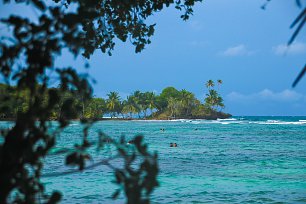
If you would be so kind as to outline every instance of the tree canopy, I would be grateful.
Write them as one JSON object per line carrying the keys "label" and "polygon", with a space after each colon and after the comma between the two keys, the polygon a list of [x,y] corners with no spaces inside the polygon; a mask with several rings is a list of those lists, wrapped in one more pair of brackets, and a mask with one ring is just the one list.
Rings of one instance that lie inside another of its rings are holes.
{"label": "tree canopy", "polygon": [[[135,91],[125,99],[122,99],[117,92],[112,92],[108,93],[106,98],[99,98],[93,97],[85,101],[77,94],[72,94],[69,92],[63,93],[63,97],[70,98],[72,102],[71,105],[75,110],[74,115],[70,115],[70,119],[103,119],[102,116],[111,116],[111,118],[118,118],[133,119],[131,118],[154,119],[195,118],[212,119],[228,117],[231,115],[220,112],[224,108],[223,99],[218,92],[218,91],[210,87],[208,87],[204,103],[197,99],[193,93],[183,89],[180,91],[173,87],[167,87],[162,90],[161,94],[156,94],[153,92],[147,92]],[[29,92],[25,91],[18,91],[16,87],[9,87],[3,84],[0,84],[0,100],[5,100],[5,98],[10,98],[9,102],[0,104],[0,116],[2,120],[11,120],[17,117],[18,112],[26,112],[28,109]],[[60,119],[63,111],[60,108],[63,101],[59,101],[51,111],[49,120],[55,120]],[[44,104],[48,100],[46,94],[43,98]],[[53,90],[58,90],[58,88],[50,88]],[[214,83],[211,79],[208,82]]]}
{"label": "tree canopy", "polygon": [[[83,106],[92,97],[92,89],[86,77],[79,75],[73,67],[65,67],[55,66],[54,61],[62,52],[66,48],[76,56],[81,54],[88,59],[97,49],[110,55],[115,46],[115,41],[120,40],[124,42],[128,39],[135,47],[135,52],[140,52],[147,44],[151,43],[150,38],[154,33],[155,24],[147,24],[145,19],[171,5],[182,11],[181,18],[186,21],[192,13],[194,4],[202,0],[168,0],[154,1],[150,0],[130,1],[92,0],[25,0],[17,1],[3,0],[4,3],[24,4],[26,6],[32,6],[37,14],[37,19],[33,19],[23,16],[21,11],[18,15],[10,15],[0,20],[1,25],[9,27],[10,31],[7,36],[2,36],[0,40],[0,72],[6,83],[16,85],[16,95],[22,97],[21,92],[25,90],[29,98],[25,100],[25,110],[14,110],[17,115],[12,128],[1,131],[1,137],[5,140],[0,145],[0,203],[38,203],[38,195],[42,195],[45,203],[57,203],[61,197],[60,192],[55,191],[50,195],[45,194],[45,188],[40,180],[43,163],[43,159],[55,144],[57,135],[69,124],[69,120],[75,116],[77,108],[74,99],[76,95]],[[158,172],[157,156],[148,152],[146,145],[144,145],[141,137],[136,137],[134,151],[128,153],[124,146],[124,140],[117,141],[109,139],[118,149],[118,155],[124,159],[125,164],[123,169],[114,169],[118,185],[123,186],[128,203],[148,203],[150,194],[157,185],[156,177]],[[66,156],[66,164],[78,167],[81,170],[86,168],[86,161],[89,157],[86,150],[90,145],[87,138],[88,130],[93,121],[82,119],[81,121],[84,125],[84,135],[82,143],[75,145],[75,151]],[[58,109],[61,115],[57,118],[60,126],[52,127],[58,130],[50,132],[51,124],[47,122],[52,115],[54,109]],[[131,167],[137,155],[141,160],[139,169],[133,170]],[[57,89],[48,89],[55,79],[61,86]],[[11,103],[11,94],[3,99],[2,103]],[[82,114],[86,115],[85,107]],[[100,137],[106,137],[101,132]],[[118,197],[118,191],[114,196]]]}
{"label": "tree canopy", "polygon": [[[55,144],[57,135],[69,124],[69,120],[75,116],[79,107],[74,99],[76,96],[81,103],[83,117],[86,113],[84,106],[92,97],[92,89],[86,77],[79,75],[73,67],[65,67],[55,66],[54,61],[62,52],[66,48],[76,56],[81,54],[88,59],[97,49],[110,55],[115,47],[116,40],[129,41],[135,46],[135,52],[141,52],[146,45],[151,43],[150,37],[154,34],[155,24],[146,24],[147,18],[161,11],[166,7],[172,6],[181,11],[181,18],[186,21],[193,12],[193,6],[202,0],[162,0],[158,1],[148,0],[127,1],[105,0],[52,0],[48,1],[38,0],[3,0],[4,3],[24,4],[26,6],[32,6],[37,14],[37,20],[22,16],[22,12],[17,15],[11,15],[0,19],[0,25],[9,27],[10,31],[7,36],[1,36],[0,43],[0,73],[6,83],[16,85],[16,89],[2,99],[1,104],[10,104],[12,97],[23,100],[15,100],[16,104],[25,103],[20,106],[25,108],[12,110],[16,117],[12,128],[0,130],[3,140],[0,144],[0,203],[38,203],[38,195],[43,195],[44,203],[57,203],[61,198],[60,192],[55,191],[50,195],[46,195],[44,186],[40,181],[43,159]],[[127,203],[148,203],[151,193],[158,184],[156,177],[158,172],[157,155],[149,152],[141,137],[136,137],[134,151],[129,152],[124,148],[125,140],[116,141],[100,133],[99,141],[110,141],[118,150],[118,155],[124,159],[123,168],[114,169],[117,184],[123,187],[127,198]],[[86,169],[86,161],[89,157],[86,149],[91,145],[87,140],[88,130],[93,121],[82,118],[81,122],[84,126],[84,135],[82,143],[75,145],[75,151],[66,156],[66,164],[74,166],[81,170]],[[289,43],[293,41],[305,23],[305,8],[292,24],[298,26]],[[52,126],[48,121],[53,115],[53,109],[60,112],[58,119],[59,125],[54,127],[57,131],[49,131]],[[173,96],[168,98],[167,106],[174,115],[179,106],[174,96]],[[138,94],[134,94],[136,100],[143,107],[151,107]],[[61,86],[57,89],[49,89],[55,78]],[[139,168],[131,168],[136,157],[140,157]],[[161,104],[165,103],[165,98],[158,99]],[[193,98],[191,94],[185,92],[188,98]],[[134,108],[125,111],[135,112]],[[182,100],[185,105],[189,100]],[[118,196],[119,192],[115,192],[114,197]],[[301,75],[305,74],[305,67]],[[101,162],[106,165],[110,163]]]}

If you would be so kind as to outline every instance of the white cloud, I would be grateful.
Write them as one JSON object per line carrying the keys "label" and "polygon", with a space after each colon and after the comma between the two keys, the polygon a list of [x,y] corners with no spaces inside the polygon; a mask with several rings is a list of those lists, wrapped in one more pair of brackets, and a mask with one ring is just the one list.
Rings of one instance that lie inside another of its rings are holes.
{"label": "white cloud", "polygon": [[233,47],[231,47],[222,52],[221,54],[225,56],[246,56],[254,54],[254,51],[252,51],[248,50],[246,46],[243,44],[238,45]]}
{"label": "white cloud", "polygon": [[281,44],[272,48],[274,54],[279,55],[292,54],[290,55],[305,53],[306,51],[306,44],[304,43],[296,42],[288,46],[284,44]]}
{"label": "white cloud", "polygon": [[306,101],[306,95],[304,95],[293,90],[286,89],[280,92],[274,92],[268,89],[265,89],[261,91],[256,93],[248,94],[243,94],[236,92],[232,92],[225,97],[230,101],[246,102],[263,101],[268,101],[285,102],[289,102]]}

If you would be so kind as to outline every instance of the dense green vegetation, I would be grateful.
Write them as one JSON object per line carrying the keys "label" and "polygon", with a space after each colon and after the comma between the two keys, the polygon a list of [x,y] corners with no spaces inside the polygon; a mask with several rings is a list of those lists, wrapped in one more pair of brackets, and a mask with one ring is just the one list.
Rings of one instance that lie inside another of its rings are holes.
{"label": "dense green vegetation", "polygon": [[[80,94],[71,92],[66,92],[62,93],[63,100],[61,100],[55,105],[51,111],[50,120],[55,120],[61,118],[63,111],[61,108],[64,99],[71,99],[71,105],[75,111],[70,115],[70,119],[89,118],[99,119],[108,115],[112,118],[124,118],[129,119],[133,118],[156,119],[194,118],[212,119],[229,117],[231,115],[220,112],[224,108],[223,99],[215,88],[215,81],[210,80],[206,82],[207,93],[203,103],[198,99],[197,99],[193,93],[183,89],[180,91],[173,87],[168,87],[162,90],[161,94],[157,95],[153,92],[146,92],[136,91],[123,100],[122,99],[117,92],[110,92],[105,99],[92,97],[88,99],[84,100]],[[26,112],[28,109],[29,95],[29,91],[25,89],[20,91],[14,87],[0,84],[0,100],[3,101],[0,105],[0,115],[1,119],[13,119],[17,117],[18,112]],[[217,80],[217,84],[218,90],[222,82],[222,80]],[[43,97],[43,101],[48,101],[48,96],[47,94]],[[59,91],[60,88],[53,88],[48,90]]]}
{"label": "dense green vegetation", "polygon": [[[25,11],[30,8],[35,14],[29,17],[28,12],[10,12],[4,13],[0,20],[1,27],[7,28],[0,38],[0,76],[2,81],[17,86],[4,89],[1,100],[3,117],[15,117],[11,128],[0,128],[0,203],[58,203],[61,199],[62,193],[53,189],[47,192],[45,186],[41,181],[42,171],[45,159],[56,144],[57,137],[68,125],[71,119],[82,116],[80,121],[83,128],[82,141],[72,141],[74,149],[66,153],[65,164],[75,168],[73,172],[81,171],[101,165],[107,166],[114,172],[115,182],[118,187],[112,197],[116,199],[119,194],[124,194],[127,204],[150,203],[150,197],[153,191],[158,185],[157,176],[159,172],[157,154],[149,151],[148,147],[143,141],[142,136],[135,136],[133,144],[127,145],[124,138],[113,138],[104,134],[99,129],[96,143],[90,143],[88,139],[88,131],[95,120],[84,119],[85,117],[92,118],[100,114],[100,100],[92,99],[92,89],[87,77],[78,73],[75,67],[54,63],[65,50],[75,57],[82,55],[86,59],[85,68],[92,54],[97,50],[110,55],[119,41],[131,43],[135,48],[136,53],[141,52],[151,42],[151,38],[154,34],[156,24],[147,22],[148,18],[171,6],[180,11],[180,15],[183,20],[187,20],[193,13],[194,4],[202,0],[163,0],[159,1],[147,0],[130,1],[90,0],[53,0],[49,1],[37,0],[15,1],[3,0],[3,3],[19,5],[18,10],[27,7]],[[97,149],[103,148],[105,141],[117,150],[113,158],[101,153],[101,160],[91,164],[87,163],[91,156],[88,148],[97,143]],[[113,101],[108,103],[107,107],[115,114],[117,109],[116,96]],[[122,160],[121,165],[112,165],[111,161],[115,158]],[[58,122],[56,126],[48,122],[52,118],[56,118]],[[49,87],[56,83],[62,86],[55,89]],[[60,176],[61,172],[57,172],[56,176]],[[63,172],[65,174],[72,172]]]}
{"label": "dense green vegetation", "polygon": [[[70,119],[82,116],[91,118],[101,114],[92,110],[104,111],[96,107],[102,104],[99,99],[90,105],[92,91],[87,79],[78,74],[75,67],[55,65],[55,59],[61,55],[64,49],[75,56],[83,56],[88,59],[97,49],[110,55],[118,41],[131,42],[135,47],[135,52],[140,52],[150,43],[155,30],[155,24],[148,24],[147,18],[158,13],[168,7],[172,6],[181,11],[181,18],[186,21],[193,12],[194,5],[202,0],[163,0],[159,1],[147,0],[132,1],[58,0],[45,1],[41,0],[14,1],[3,0],[4,3],[17,4],[31,7],[35,14],[31,19],[23,12],[10,12],[0,19],[0,26],[8,28],[0,40],[0,70],[1,80],[13,83],[16,87],[1,87],[1,117],[14,117],[13,127],[6,129],[1,129],[0,158],[0,203],[57,203],[61,200],[62,194],[54,189],[51,193],[47,193],[43,184],[40,180],[45,159],[50,151],[55,146],[57,136],[69,123]],[[117,198],[120,192],[124,192],[127,204],[150,203],[150,195],[158,185],[157,179],[158,167],[157,155],[150,152],[140,136],[135,137],[134,149],[127,149],[125,140],[116,141],[99,132],[99,147],[103,146],[103,141],[107,141],[118,149],[116,157],[124,159],[121,167],[114,167],[109,164],[111,157],[96,163],[92,167],[99,165],[107,165],[113,170],[118,188],[112,198]],[[93,122],[90,120],[81,120],[83,127],[83,140],[74,146],[73,152],[67,153],[65,164],[77,168],[81,171],[88,167],[87,161],[90,156],[87,150],[91,145],[88,141],[88,129]],[[171,116],[179,117],[177,102],[178,97],[175,92],[171,99],[158,101],[163,106],[148,106],[159,115],[166,114],[168,110]],[[215,112],[222,104],[216,105],[219,100],[216,93],[212,91],[208,93],[209,98],[204,105],[198,105],[198,109],[208,110],[205,104]],[[106,106],[114,116],[124,111],[118,108],[118,94],[113,93]],[[293,40],[303,26],[305,21],[304,9],[292,25],[299,24],[292,38]],[[55,127],[50,127],[49,118],[56,118],[60,125]],[[54,79],[63,86],[57,89],[49,89],[49,85],[54,83]],[[123,106],[128,114],[135,112],[135,106]],[[193,111],[189,106],[181,111],[189,114]]]}
{"label": "dense green vegetation", "polygon": [[[69,116],[68,119],[85,118],[96,118],[100,117],[105,111],[105,103],[104,99],[91,97],[85,100],[81,95],[74,91],[70,92],[69,91],[61,93],[62,99],[58,101],[50,111],[50,115],[48,119],[53,120],[60,119],[63,115],[65,110],[62,108],[64,101],[70,99],[70,108],[74,110]],[[19,113],[25,113],[29,108],[30,93],[29,90],[25,89],[20,90],[13,86],[8,86],[4,84],[0,84],[0,102],[1,100],[0,109],[0,119],[15,119]],[[44,94],[42,98],[42,105],[46,106],[49,99],[48,94]],[[60,92],[60,88],[50,88],[49,91]]]}

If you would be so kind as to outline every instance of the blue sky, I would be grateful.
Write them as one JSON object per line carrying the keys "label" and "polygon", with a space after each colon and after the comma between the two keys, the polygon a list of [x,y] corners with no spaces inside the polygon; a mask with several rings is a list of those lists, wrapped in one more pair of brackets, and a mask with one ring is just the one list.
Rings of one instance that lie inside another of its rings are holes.
{"label": "blue sky", "polygon": [[130,44],[118,42],[111,58],[98,52],[91,57],[89,70],[82,69],[84,61],[80,56],[77,60],[65,53],[57,61],[57,65],[76,65],[80,71],[89,73],[97,82],[94,86],[95,95],[104,97],[110,91],[118,91],[123,98],[135,90],[160,92],[164,87],[173,86],[179,89],[186,89],[195,93],[199,99],[203,99],[205,94],[205,82],[209,79],[222,79],[224,83],[220,90],[225,100],[226,111],[235,115],[306,115],[306,76],[294,90],[290,86],[306,61],[306,29],[302,30],[295,43],[288,49],[285,45],[293,32],[288,28],[300,11],[296,6],[294,1],[272,1],[264,11],[260,8],[266,0],[255,0],[251,1],[239,0],[207,0],[196,5],[194,14],[189,21],[184,22],[179,18],[180,12],[170,8],[163,11],[150,18],[148,22],[157,23],[155,34],[150,45],[140,54],[135,54],[134,49]]}

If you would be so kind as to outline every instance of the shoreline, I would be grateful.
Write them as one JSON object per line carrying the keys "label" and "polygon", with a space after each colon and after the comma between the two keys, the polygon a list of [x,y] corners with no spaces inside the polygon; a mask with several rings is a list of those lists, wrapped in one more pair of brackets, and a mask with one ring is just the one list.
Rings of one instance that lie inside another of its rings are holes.
{"label": "shoreline", "polygon": [[[182,118],[164,119],[158,119],[156,118],[150,119],[126,118],[103,118],[95,119],[95,121],[172,121],[189,120],[219,120],[230,119],[231,117],[227,118],[218,118],[214,119],[202,118]],[[7,122],[12,122],[16,120],[12,118],[11,118],[1,118],[0,121]],[[80,121],[80,119],[71,119],[68,121]],[[51,119],[47,121],[58,121],[55,119]]]}
{"label": "shoreline", "polygon": [[[223,113],[219,113],[215,114],[207,115],[205,116],[180,118],[168,117],[158,117],[138,118],[117,118],[119,117],[113,118],[109,117],[105,118],[95,118],[92,120],[99,121],[109,121],[107,120],[116,121],[168,121],[187,120],[210,120],[227,119],[232,117],[232,115],[231,114]],[[0,121],[14,121],[17,119],[15,118],[0,118]],[[70,121],[78,121],[82,119],[80,118],[73,118],[75,119],[70,119]],[[57,121],[56,117],[51,119],[47,120],[49,121]],[[89,118],[88,118],[89,120],[91,119]]]}

